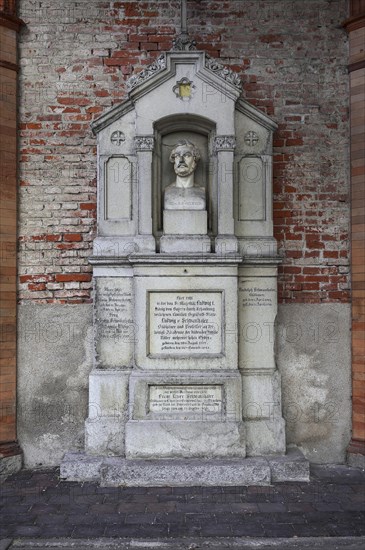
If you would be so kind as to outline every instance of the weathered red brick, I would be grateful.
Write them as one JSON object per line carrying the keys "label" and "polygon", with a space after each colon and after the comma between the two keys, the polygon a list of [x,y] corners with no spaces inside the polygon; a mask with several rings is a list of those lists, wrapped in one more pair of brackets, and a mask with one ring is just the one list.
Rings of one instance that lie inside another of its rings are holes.
{"label": "weathered red brick", "polygon": [[79,233],[71,233],[69,234],[65,234],[64,237],[64,241],[69,242],[78,242],[82,241],[82,235]]}
{"label": "weathered red brick", "polygon": [[91,274],[69,273],[65,274],[56,274],[55,277],[56,282],[86,282],[91,281]]}

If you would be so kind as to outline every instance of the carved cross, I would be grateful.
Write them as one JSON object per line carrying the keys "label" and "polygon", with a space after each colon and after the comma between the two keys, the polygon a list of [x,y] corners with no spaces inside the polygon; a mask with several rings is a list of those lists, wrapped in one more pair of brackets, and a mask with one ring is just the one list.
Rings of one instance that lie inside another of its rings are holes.
{"label": "carved cross", "polygon": [[187,0],[181,0],[181,33],[187,33]]}
{"label": "carved cross", "polygon": [[253,131],[250,131],[246,133],[244,140],[248,145],[252,147],[258,143],[259,139],[258,135]]}
{"label": "carved cross", "polygon": [[122,131],[116,131],[112,133],[111,138],[111,143],[112,143],[119,146],[125,141],[125,137]]}

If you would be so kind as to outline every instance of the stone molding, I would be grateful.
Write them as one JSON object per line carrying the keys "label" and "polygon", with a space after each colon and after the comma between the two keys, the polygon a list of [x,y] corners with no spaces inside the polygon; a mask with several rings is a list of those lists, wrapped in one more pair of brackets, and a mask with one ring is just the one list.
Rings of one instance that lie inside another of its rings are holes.
{"label": "stone molding", "polygon": [[255,257],[243,256],[239,253],[229,252],[221,254],[208,252],[206,253],[187,253],[167,254],[155,253],[151,254],[137,253],[132,253],[127,256],[102,256],[94,255],[89,258],[89,264],[96,266],[122,266],[145,265],[178,264],[209,264],[216,265],[225,264],[234,265],[240,267],[256,266],[263,267],[275,267],[282,263],[282,258],[276,255],[261,257]]}
{"label": "stone molding", "polygon": [[160,72],[166,69],[166,58],[165,54],[161,54],[153,63],[149,65],[139,73],[133,76],[127,80],[126,84],[128,92],[132,90],[137,86],[143,83],[150,78],[154,76]]}
{"label": "stone molding", "polygon": [[247,116],[247,117],[265,128],[270,131],[275,131],[278,127],[277,123],[275,122],[269,117],[264,113],[243,99],[239,98],[236,104],[236,109],[243,114]]}
{"label": "stone molding", "polygon": [[241,91],[242,89],[242,84],[240,76],[232,70],[219,62],[215,59],[206,54],[205,59],[205,67],[219,77],[230,84],[234,86]]}

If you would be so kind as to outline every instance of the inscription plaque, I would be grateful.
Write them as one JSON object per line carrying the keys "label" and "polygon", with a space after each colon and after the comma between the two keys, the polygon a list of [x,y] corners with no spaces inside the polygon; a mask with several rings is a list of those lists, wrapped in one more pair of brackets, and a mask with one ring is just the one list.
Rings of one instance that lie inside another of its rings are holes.
{"label": "inscription plaque", "polygon": [[115,285],[111,282],[103,288],[98,297],[98,328],[100,337],[106,339],[121,340],[126,342],[133,341],[134,326],[131,314],[132,294],[130,290],[126,290]]}
{"label": "inscription plaque", "polygon": [[268,285],[265,287],[260,287],[257,282],[254,286],[250,284],[247,286],[240,285],[239,289],[242,297],[242,307],[244,308],[249,306],[252,307],[268,307],[272,308],[276,297],[276,288],[271,287]]}
{"label": "inscription plaque", "polygon": [[159,386],[150,386],[150,412],[161,413],[203,413],[219,413],[222,409],[222,386],[218,385],[199,385],[184,386],[180,385],[172,386]]}
{"label": "inscription plaque", "polygon": [[149,334],[147,334],[149,342],[149,355],[188,356],[195,354],[220,356],[223,352],[222,333],[222,292],[149,292]]}

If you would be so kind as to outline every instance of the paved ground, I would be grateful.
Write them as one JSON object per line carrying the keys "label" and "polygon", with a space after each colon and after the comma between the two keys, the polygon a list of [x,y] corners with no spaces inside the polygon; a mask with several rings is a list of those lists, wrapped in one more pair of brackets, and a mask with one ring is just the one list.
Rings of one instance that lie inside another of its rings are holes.
{"label": "paved ground", "polygon": [[[277,483],[269,487],[103,488],[94,483],[60,482],[57,469],[42,471],[23,471],[7,479],[0,487],[1,523],[0,537],[5,548],[33,548],[56,547],[68,550],[71,541],[61,542],[62,538],[79,539],[72,548],[83,548],[83,539],[103,537],[103,549],[108,548],[114,539],[124,538],[123,545],[117,548],[207,548],[266,548],[270,538],[280,540],[280,548],[365,548],[365,526],[365,475],[363,471],[342,466],[330,467],[312,467],[311,483]],[[307,537],[317,537],[317,543],[321,543],[320,537],[331,537],[331,546],[318,546]],[[36,539],[52,539],[45,547],[43,540],[36,544]],[[358,537],[354,539],[341,539],[337,542],[336,537]],[[292,543],[285,547],[285,539],[291,539]],[[246,540],[252,545],[244,546]]]}
{"label": "paved ground", "polygon": [[364,550],[365,539],[361,537],[323,538],[314,538],[310,537],[294,539],[288,539],[278,538],[274,539],[238,538],[226,538],[210,537],[206,539],[179,538],[161,540],[141,539],[53,539],[28,539],[2,540],[3,546],[0,541],[0,550],[102,550],[200,550],[301,550]]}

